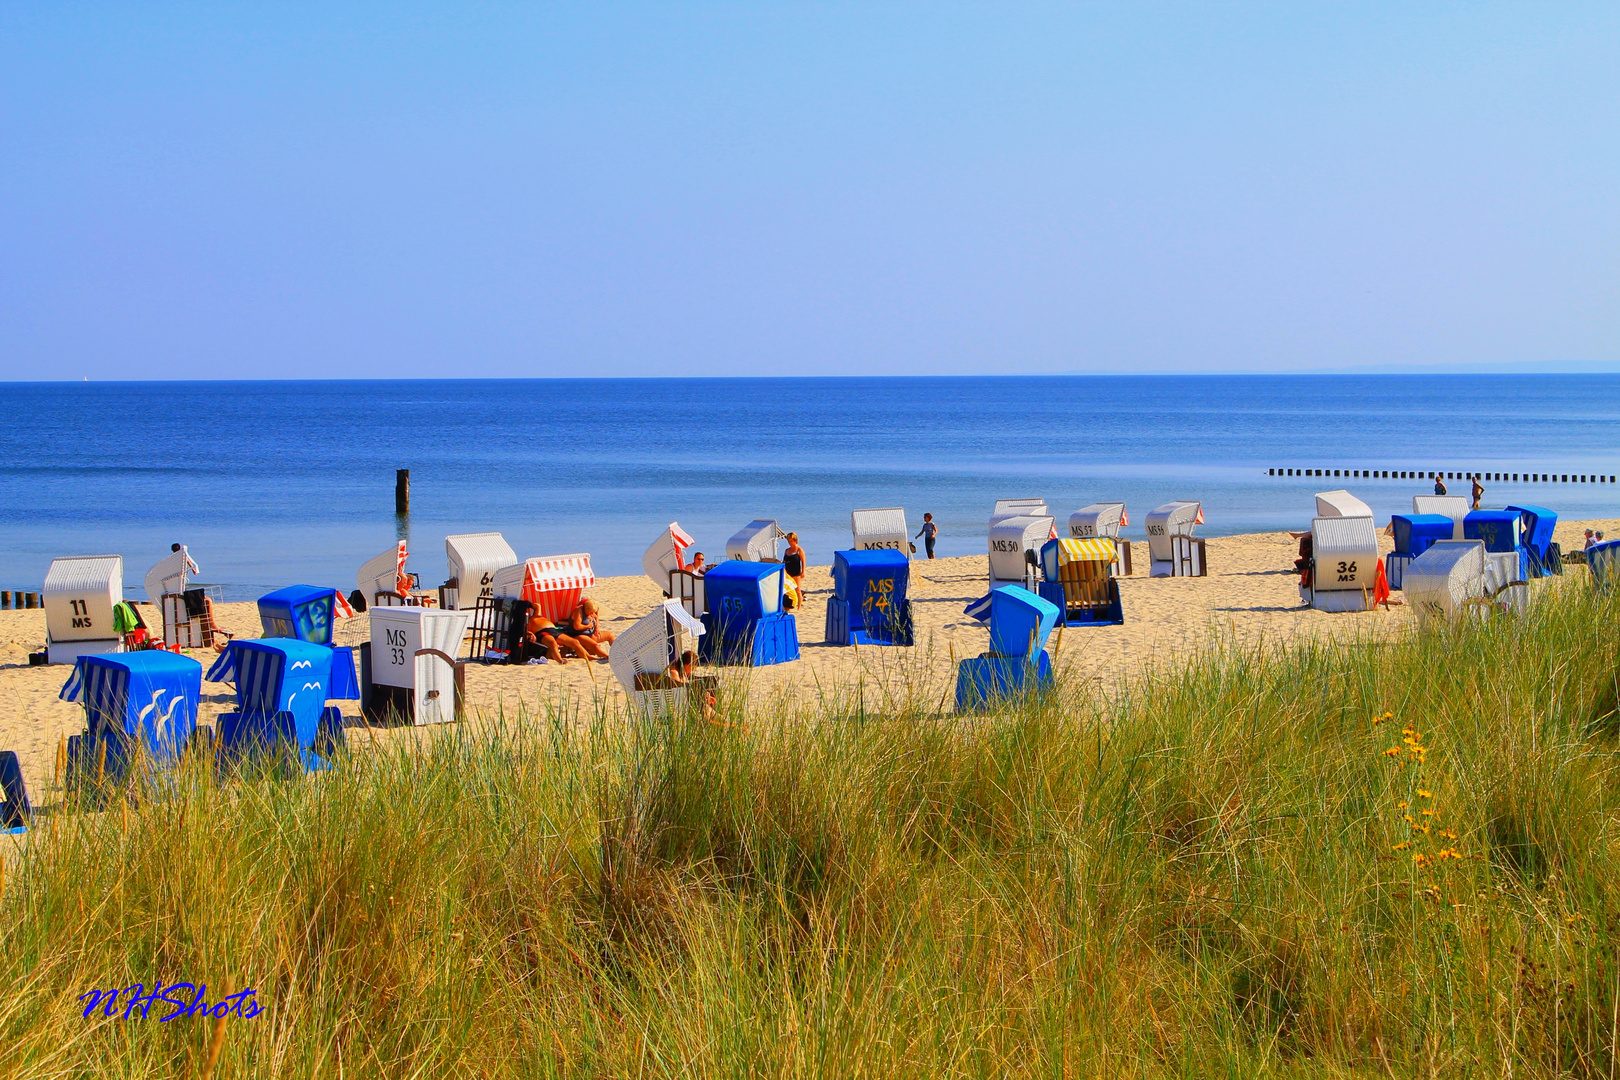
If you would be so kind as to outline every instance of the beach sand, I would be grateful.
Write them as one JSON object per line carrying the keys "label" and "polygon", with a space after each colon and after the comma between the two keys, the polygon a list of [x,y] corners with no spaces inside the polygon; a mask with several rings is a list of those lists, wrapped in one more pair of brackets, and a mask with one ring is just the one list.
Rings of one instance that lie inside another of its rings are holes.
{"label": "beach sand", "polygon": [[[1207,542],[1209,573],[1205,578],[1146,578],[1146,542],[1133,543],[1137,573],[1120,581],[1126,622],[1119,626],[1068,629],[1048,645],[1060,667],[1106,685],[1139,674],[1149,665],[1166,671],[1222,634],[1244,643],[1285,642],[1303,635],[1329,637],[1398,631],[1413,617],[1405,606],[1368,613],[1330,614],[1303,607],[1292,567],[1298,544],[1284,532],[1211,538]],[[825,606],[833,591],[829,566],[810,567],[805,580],[807,596],[797,618],[802,660],[754,670],[727,668],[719,671],[727,691],[746,695],[756,714],[827,700],[882,709],[898,706],[950,709],[956,659],[978,655],[988,647],[988,630],[962,614],[963,607],[986,592],[986,556],[913,561],[910,587],[917,644],[912,648],[823,646]],[[0,611],[0,749],[17,751],[31,799],[46,804],[59,796],[54,772],[60,740],[83,729],[82,708],[57,698],[69,666],[29,667],[26,655],[42,646],[46,629],[43,611]],[[575,661],[564,665],[468,666],[466,681],[469,711],[512,719],[535,716],[565,700],[577,707],[622,704],[623,694],[608,665]],[[600,578],[588,594],[599,601],[603,628],[622,632],[663,597],[645,576]],[[259,621],[253,603],[216,605],[217,624],[238,636],[259,637]],[[234,704],[231,686],[204,682],[201,714],[205,724]],[[1578,549],[1586,526],[1613,534],[1620,521],[1560,523],[1556,537],[1566,550]],[[369,640],[369,621],[364,615],[338,624],[337,641],[347,645]],[[398,731],[351,728],[350,736],[392,738]],[[343,712],[359,721],[359,702],[342,702]],[[207,667],[212,649],[192,652]],[[153,607],[141,608],[149,623],[157,622]],[[1381,552],[1390,550],[1390,539],[1381,536]]]}

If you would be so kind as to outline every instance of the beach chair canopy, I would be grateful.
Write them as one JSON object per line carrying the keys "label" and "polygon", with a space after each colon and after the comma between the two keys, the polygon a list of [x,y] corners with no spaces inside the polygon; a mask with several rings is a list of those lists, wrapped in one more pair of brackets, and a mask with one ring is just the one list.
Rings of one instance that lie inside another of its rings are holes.
{"label": "beach chair canopy", "polygon": [[1060,579],[1063,566],[1080,562],[1112,564],[1118,556],[1115,540],[1109,537],[1097,537],[1082,539],[1070,537],[1047,540],[1040,549],[1040,561],[1044,577],[1049,581],[1056,581]]}
{"label": "beach chair canopy", "polygon": [[1417,514],[1445,516],[1454,522],[1453,540],[1464,540],[1464,520],[1471,509],[1469,500],[1461,496],[1418,495],[1413,497],[1413,513]]}
{"label": "beach chair canopy", "polygon": [[396,593],[402,597],[410,595],[411,582],[405,571],[407,556],[406,541],[401,540],[388,549],[364,563],[356,575],[357,587],[369,604],[377,593]]}
{"label": "beach chair canopy", "polygon": [[293,639],[323,645],[331,645],[336,615],[348,612],[348,606],[334,589],[295,584],[265,595],[257,603],[264,637]]}
{"label": "beach chair canopy", "polygon": [[988,534],[989,571],[992,587],[999,582],[1018,582],[1024,580],[1027,566],[1026,552],[1039,553],[1042,545],[1052,537],[1054,520],[1050,515],[1038,516],[1019,515],[990,522]]}
{"label": "beach chair canopy", "polygon": [[1074,538],[1084,539],[1095,537],[1118,537],[1121,528],[1129,525],[1125,502],[1109,502],[1089,504],[1072,514],[1069,520],[1069,535]]}
{"label": "beach chair canopy", "polygon": [[1549,546],[1553,541],[1557,520],[1557,513],[1537,505],[1507,506],[1506,510],[1518,513],[1520,517],[1520,539],[1522,544],[1533,553],[1538,561],[1545,562],[1549,555]]}
{"label": "beach chair canopy", "polygon": [[495,596],[520,598],[530,602],[541,613],[554,622],[560,623],[570,618],[579,605],[583,591],[595,584],[589,553],[576,553],[567,555],[531,558],[521,564],[503,568],[495,573],[491,587]]}
{"label": "beach chair canopy", "polygon": [[1465,600],[1482,595],[1486,564],[1486,555],[1483,543],[1477,540],[1443,540],[1435,543],[1407,566],[1403,576],[1403,588],[1408,602],[1422,615],[1448,615],[1458,613]]}
{"label": "beach chair canopy", "polygon": [[184,593],[191,576],[200,572],[197,566],[191,558],[186,547],[182,545],[178,551],[173,551],[151,568],[145,576],[143,584],[150,601],[155,605],[160,605],[163,596]]}
{"label": "beach chair canopy", "polygon": [[1172,557],[1170,537],[1177,535],[1193,535],[1194,526],[1203,523],[1201,503],[1197,501],[1180,500],[1163,504],[1148,513],[1145,524],[1151,560],[1160,562],[1169,561]]}
{"label": "beach chair canopy", "polygon": [[905,554],[888,548],[866,551],[838,551],[834,553],[833,572],[836,602],[847,602],[853,606],[851,624],[860,627],[881,627],[898,619],[907,601],[910,560]]}
{"label": "beach chair canopy", "polygon": [[729,560],[715,565],[703,578],[710,615],[724,618],[727,623],[744,622],[751,623],[766,615],[775,614],[781,610],[784,584],[784,567],[778,563],[760,563],[738,560]]}
{"label": "beach chair canopy", "polygon": [[636,675],[656,674],[664,671],[678,658],[682,635],[691,635],[694,640],[705,632],[702,622],[689,614],[678,600],[670,599],[663,602],[616,638],[610,656],[610,667],[626,691],[635,691]]}
{"label": "beach chair canopy", "polygon": [[785,538],[786,534],[773,519],[755,519],[732,536],[726,543],[726,554],[728,559],[751,561],[773,561],[777,559],[777,542]]}
{"label": "beach chair canopy", "polygon": [[1060,615],[1059,607],[1020,586],[1010,585],[994,589],[990,595],[990,651],[1000,656],[1030,658],[1042,650]]}
{"label": "beach chair canopy", "polygon": [[1520,546],[1520,532],[1521,517],[1517,512],[1505,510],[1478,510],[1469,512],[1464,518],[1464,539],[1483,541],[1487,552],[1515,552]]}
{"label": "beach chair canopy", "polygon": [[1409,515],[1392,515],[1391,522],[1395,555],[1414,557],[1421,554],[1436,541],[1453,539],[1454,522],[1447,516],[1435,514],[1413,514]]}
{"label": "beach chair canopy", "polygon": [[1021,499],[1002,499],[996,501],[990,520],[991,524],[1003,519],[1016,516],[1046,516],[1051,513],[1044,499],[1036,498],[1023,498]]}
{"label": "beach chair canopy", "polygon": [[670,574],[686,566],[685,552],[694,544],[694,539],[675,522],[671,522],[663,534],[648,548],[643,557],[642,564],[645,573],[663,592],[670,593]]}
{"label": "beach chair canopy", "polygon": [[515,552],[498,531],[472,534],[459,534],[445,537],[448,580],[455,581],[458,593],[457,608],[474,608],[479,598],[492,595],[491,588],[494,573],[504,567],[519,563]]}
{"label": "beach chair canopy", "polygon": [[48,635],[52,642],[95,641],[118,638],[113,623],[113,608],[123,600],[122,558],[118,554],[53,558],[44,581],[42,597],[45,609]]}
{"label": "beach chair canopy", "polygon": [[1319,516],[1312,521],[1312,550],[1315,566],[1311,588],[1318,592],[1349,591],[1372,591],[1376,585],[1379,563],[1378,539],[1374,520],[1370,515],[1353,517]]}
{"label": "beach chair canopy", "polygon": [[1373,512],[1368,505],[1345,490],[1341,489],[1315,494],[1316,517],[1373,517]]}
{"label": "beach chair canopy", "polygon": [[360,692],[351,651],[289,638],[257,639],[235,639],[208,670],[207,681],[234,683],[240,716],[230,729],[266,733],[272,728],[261,721],[282,713],[290,714],[297,743],[305,751],[313,747],[320,722],[330,700],[359,698]]}
{"label": "beach chair canopy", "polygon": [[867,550],[887,548],[909,553],[910,538],[903,507],[854,510],[851,515],[852,548],[856,550]]}
{"label": "beach chair canopy", "polygon": [[110,730],[135,738],[157,761],[175,761],[197,724],[203,666],[190,657],[162,650],[146,650],[130,653],[81,656],[59,694],[60,699],[84,704],[88,732],[94,737]]}

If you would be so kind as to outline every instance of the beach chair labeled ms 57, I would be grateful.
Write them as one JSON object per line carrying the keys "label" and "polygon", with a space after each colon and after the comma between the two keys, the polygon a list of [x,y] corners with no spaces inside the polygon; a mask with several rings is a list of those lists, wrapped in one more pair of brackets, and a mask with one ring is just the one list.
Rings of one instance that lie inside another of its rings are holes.
{"label": "beach chair labeled ms 57", "polygon": [[1051,659],[1045,651],[1045,643],[1060,617],[1059,607],[1019,586],[1003,586],[990,593],[989,601],[990,650],[980,656],[959,661],[955,703],[960,712],[979,711],[1006,704],[1053,686]]}
{"label": "beach chair labeled ms 57", "polygon": [[799,660],[799,646],[794,613],[783,610],[784,570],[782,564],[729,560],[715,565],[703,578],[709,609],[701,618],[706,631],[700,640],[699,656],[705,663],[760,666]]}
{"label": "beach chair labeled ms 57", "polygon": [[1111,538],[1115,543],[1116,559],[1111,571],[1116,576],[1132,576],[1131,542],[1120,537],[1121,528],[1129,525],[1126,503],[1121,502],[1100,502],[1087,505],[1071,515],[1068,521],[1069,537],[1076,539]]}
{"label": "beach chair labeled ms 57", "polygon": [[834,596],[827,604],[823,639],[829,644],[912,645],[914,638],[911,604],[908,595],[910,560],[904,553],[890,549],[875,549],[864,551],[836,551],[833,564]]}
{"label": "beach chair labeled ms 57", "polygon": [[68,739],[68,773],[71,785],[87,779],[119,779],[138,754],[158,768],[173,766],[196,730],[202,677],[202,665],[190,657],[162,650],[146,650],[127,653],[80,656],[58,696],[63,700],[83,704],[87,730]]}

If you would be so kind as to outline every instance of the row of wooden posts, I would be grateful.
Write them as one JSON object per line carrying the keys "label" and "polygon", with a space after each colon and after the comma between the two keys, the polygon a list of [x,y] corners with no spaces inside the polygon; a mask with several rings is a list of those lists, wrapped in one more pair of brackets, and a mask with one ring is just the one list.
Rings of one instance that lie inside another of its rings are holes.
{"label": "row of wooden posts", "polygon": [[1267,471],[1269,476],[1306,477],[1332,477],[1370,479],[1410,479],[1431,481],[1437,478],[1468,481],[1478,478],[1484,483],[1616,483],[1616,475],[1591,474],[1476,472],[1441,472],[1427,471],[1271,468]]}
{"label": "row of wooden posts", "polygon": [[34,592],[0,590],[0,609],[13,609],[18,610],[42,608],[42,594]]}

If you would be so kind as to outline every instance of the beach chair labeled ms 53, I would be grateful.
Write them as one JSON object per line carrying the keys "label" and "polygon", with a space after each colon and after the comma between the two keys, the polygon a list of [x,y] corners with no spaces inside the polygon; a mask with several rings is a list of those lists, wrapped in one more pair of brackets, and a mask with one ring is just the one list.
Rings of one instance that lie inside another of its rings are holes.
{"label": "beach chair labeled ms 53", "polygon": [[119,779],[137,753],[158,768],[173,766],[196,730],[202,677],[202,665],[190,657],[162,650],[146,650],[127,653],[80,656],[58,696],[63,700],[83,704],[87,730],[68,740],[68,773],[72,784],[88,779]]}
{"label": "beach chair labeled ms 53", "polygon": [[851,515],[852,545],[853,550],[866,550],[889,548],[910,554],[910,538],[903,507],[854,510]]}
{"label": "beach chair labeled ms 53", "polygon": [[700,640],[700,657],[705,663],[760,666],[799,660],[799,646],[794,613],[783,610],[784,570],[782,564],[728,560],[715,565],[703,578],[709,608],[702,618],[705,633]]}
{"label": "beach chair labeled ms 53", "polygon": [[834,597],[828,601],[825,620],[824,639],[828,644],[912,645],[914,638],[911,604],[908,595],[910,560],[904,553],[890,549],[875,549],[866,551],[836,551],[833,564]]}
{"label": "beach chair labeled ms 53", "polygon": [[216,724],[221,751],[236,756],[282,752],[298,757],[306,769],[324,769],[333,748],[343,742],[343,722],[340,710],[329,701],[359,699],[360,688],[350,652],[291,638],[233,640],[206,674],[209,682],[233,682],[236,690],[237,712],[220,715]]}
{"label": "beach chair labeled ms 53", "polygon": [[1019,586],[1004,586],[992,591],[989,601],[990,650],[980,656],[959,661],[955,703],[959,712],[979,711],[1015,701],[1053,686],[1052,664],[1044,646],[1061,615],[1057,606]]}
{"label": "beach chair labeled ms 53", "polygon": [[114,627],[113,609],[123,598],[122,557],[116,554],[57,558],[52,561],[42,586],[47,629],[47,661],[52,664],[74,663],[80,656],[123,652],[122,638]]}

